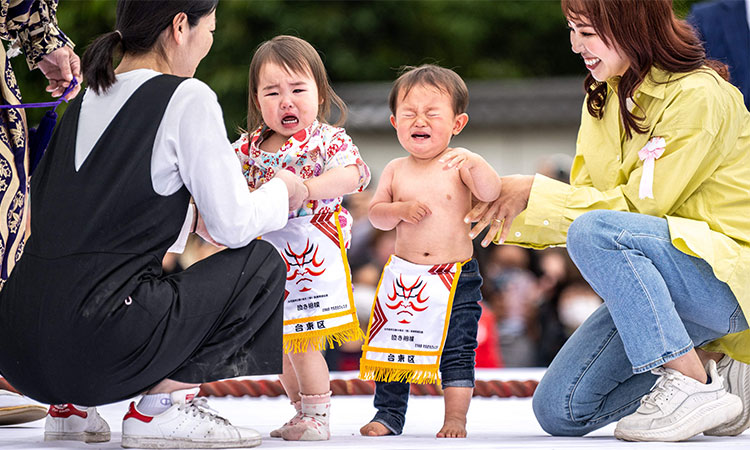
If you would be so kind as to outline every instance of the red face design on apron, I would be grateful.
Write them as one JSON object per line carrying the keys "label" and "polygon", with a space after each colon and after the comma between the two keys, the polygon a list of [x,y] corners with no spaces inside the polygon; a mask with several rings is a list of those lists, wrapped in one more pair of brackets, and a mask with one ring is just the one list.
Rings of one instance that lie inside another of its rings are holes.
{"label": "red face design on apron", "polygon": [[287,287],[296,286],[299,292],[306,292],[312,289],[310,286],[314,281],[314,279],[324,273],[326,269],[322,266],[325,261],[325,258],[318,260],[318,245],[310,245],[309,239],[305,242],[305,247],[298,252],[292,249],[288,242],[282,256],[286,264],[287,272]]}
{"label": "red face design on apron", "polygon": [[413,284],[407,286],[403,281],[403,277],[399,275],[399,279],[393,282],[392,289],[392,294],[387,295],[386,307],[392,310],[397,310],[397,316],[399,323],[410,324],[416,313],[426,310],[429,307],[425,304],[430,298],[421,296],[428,282],[421,280],[421,277],[417,277]]}

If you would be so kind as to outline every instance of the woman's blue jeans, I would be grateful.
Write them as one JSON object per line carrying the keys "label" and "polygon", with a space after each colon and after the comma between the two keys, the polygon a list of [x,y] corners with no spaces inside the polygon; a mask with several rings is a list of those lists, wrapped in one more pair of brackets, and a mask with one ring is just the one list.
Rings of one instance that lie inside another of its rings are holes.
{"label": "woman's blue jeans", "polygon": [[568,252],[586,280],[605,302],[576,330],[553,360],[534,394],[532,409],[545,432],[560,436],[580,436],[613,422],[635,411],[642,396],[649,392],[656,379],[649,371],[699,346],[728,334],[748,329],[748,324],[735,297],[726,284],[715,277],[710,266],[703,260],[683,253],[672,245],[666,219],[634,213],[599,210],[583,214],[570,225],[567,240]]}

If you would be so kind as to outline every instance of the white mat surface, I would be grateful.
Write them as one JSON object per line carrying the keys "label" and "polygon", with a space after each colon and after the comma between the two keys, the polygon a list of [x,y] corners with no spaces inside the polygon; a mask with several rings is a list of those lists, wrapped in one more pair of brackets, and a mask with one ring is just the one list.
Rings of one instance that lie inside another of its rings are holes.
{"label": "white mat surface", "polygon": [[[646,449],[679,448],[687,450],[729,448],[750,448],[750,430],[739,437],[725,438],[698,436],[685,443],[670,444],[660,443],[628,443],[616,440],[613,436],[614,425],[610,425],[582,438],[557,438],[546,435],[534,419],[530,399],[474,398],[469,411],[467,429],[470,436],[466,439],[435,439],[435,434],[442,424],[443,406],[441,397],[411,397],[404,434],[396,437],[366,438],[359,435],[359,428],[371,419],[375,413],[370,396],[341,396],[333,398],[332,413],[332,440],[324,442],[306,443],[285,442],[279,439],[265,438],[260,449],[296,448],[367,449],[399,450],[446,449],[570,449],[587,448],[606,449],[613,448]],[[109,443],[89,445],[77,442],[43,442],[44,420],[22,425],[0,428],[0,449],[41,449],[50,450],[89,449],[120,449],[121,421],[129,402],[121,402],[100,407],[100,412],[112,428],[112,439]],[[291,409],[286,398],[225,397],[210,399],[210,405],[234,424],[254,428],[265,435],[289,418]],[[508,369],[497,371],[483,371],[478,374],[479,379],[517,380],[538,379],[543,371],[534,369]],[[351,373],[333,375],[342,378],[353,378]]]}

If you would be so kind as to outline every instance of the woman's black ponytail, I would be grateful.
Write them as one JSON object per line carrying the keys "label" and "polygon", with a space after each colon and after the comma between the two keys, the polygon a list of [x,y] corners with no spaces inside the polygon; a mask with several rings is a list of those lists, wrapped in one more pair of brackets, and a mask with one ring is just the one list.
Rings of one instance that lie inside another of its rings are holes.
{"label": "woman's black ponytail", "polygon": [[113,64],[113,59],[116,53],[121,53],[122,48],[121,44],[122,40],[121,32],[115,31],[101,35],[90,44],[84,53],[82,61],[83,73],[83,77],[86,84],[98,94],[106,92],[115,81],[115,76]]}
{"label": "woman's black ponytail", "polygon": [[82,62],[84,81],[97,93],[104,93],[115,81],[113,62],[115,56],[143,54],[153,50],[159,45],[159,38],[163,31],[172,24],[174,17],[180,13],[185,13],[191,27],[196,25],[201,18],[208,15],[216,9],[219,0],[118,0],[116,16],[116,31],[104,34],[95,39],[85,51]]}

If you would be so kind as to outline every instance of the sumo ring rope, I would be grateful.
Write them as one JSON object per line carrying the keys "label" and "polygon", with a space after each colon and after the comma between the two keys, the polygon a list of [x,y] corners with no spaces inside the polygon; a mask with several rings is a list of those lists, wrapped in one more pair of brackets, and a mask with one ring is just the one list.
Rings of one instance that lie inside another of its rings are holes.
{"label": "sumo ring rope", "polygon": [[[260,380],[240,379],[238,380],[225,380],[201,384],[199,395],[203,396],[224,397],[228,396],[241,397],[246,395],[252,397],[259,397],[263,396],[276,397],[285,395],[283,388],[278,380]],[[531,380],[522,381],[514,380],[503,381],[495,380],[475,380],[474,397],[497,397],[501,398],[518,397],[523,398],[532,396],[539,381]],[[332,379],[330,382],[333,395],[374,395],[374,382],[355,379]],[[442,390],[439,385],[429,384],[411,384],[410,394],[418,396],[442,396]],[[4,378],[0,378],[0,389],[5,389],[13,392],[17,392]]]}

